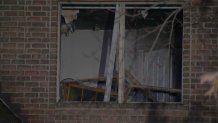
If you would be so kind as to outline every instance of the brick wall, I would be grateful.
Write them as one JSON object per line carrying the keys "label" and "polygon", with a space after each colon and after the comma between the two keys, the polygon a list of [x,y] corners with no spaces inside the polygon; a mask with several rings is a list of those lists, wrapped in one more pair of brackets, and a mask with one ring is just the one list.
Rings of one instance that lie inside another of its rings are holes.
{"label": "brick wall", "polygon": [[204,2],[199,6],[196,6],[186,7],[184,11],[184,46],[183,51],[184,49],[183,56],[184,60],[183,65],[183,91],[184,103],[188,105],[189,109],[189,114],[193,114],[189,121],[196,122],[214,122],[212,123],[218,122],[217,115],[218,117],[218,105],[215,99],[209,99],[204,97],[203,95],[208,88],[208,85],[199,85],[199,77],[204,73],[217,71],[217,62],[218,58],[217,45],[218,47],[217,26],[218,22],[216,13],[218,12],[218,7],[217,9],[218,2],[215,0],[208,0]]}
{"label": "brick wall", "polygon": [[33,123],[46,123],[49,118],[49,107],[54,107],[55,97],[56,64],[57,56],[57,10],[57,2],[50,0],[1,0],[0,3],[0,26],[0,47],[1,45],[0,54],[1,62],[0,68],[1,78],[0,76],[1,86],[1,92],[11,94],[11,101],[16,104],[20,104],[21,110],[21,114],[26,117],[28,122]]}
{"label": "brick wall", "polygon": [[183,59],[183,94],[184,104],[123,104],[87,103],[55,104],[56,89],[57,53],[57,14],[58,10],[57,5],[57,0],[0,0],[0,71],[1,93],[6,93],[11,95],[12,103],[21,105],[21,115],[26,118],[27,123],[98,123],[116,123],[121,122],[126,123],[147,123],[145,122],[160,123],[181,122],[185,123],[189,122],[194,123],[210,122],[213,123],[218,122],[217,115],[218,108],[215,99],[207,100],[202,96],[208,87],[208,85],[199,85],[198,77],[205,72],[216,71],[218,66],[217,57],[217,49],[218,17],[215,16],[218,11],[218,2],[210,0],[204,7],[191,7],[187,4],[184,9],[184,36]]}

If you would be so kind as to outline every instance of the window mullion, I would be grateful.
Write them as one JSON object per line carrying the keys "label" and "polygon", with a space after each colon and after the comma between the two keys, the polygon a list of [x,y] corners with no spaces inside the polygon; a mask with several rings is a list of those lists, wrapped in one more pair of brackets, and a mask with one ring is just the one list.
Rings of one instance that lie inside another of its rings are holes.
{"label": "window mullion", "polygon": [[112,37],[112,41],[110,53],[109,58],[108,67],[106,78],[106,86],[105,90],[104,99],[105,102],[109,102],[110,101],[110,97],[112,84],[113,73],[114,69],[115,59],[117,48],[117,43],[119,31],[119,21],[120,17],[119,10],[119,6],[117,3],[116,8],[114,22],[113,32]]}
{"label": "window mullion", "polygon": [[119,32],[120,36],[119,34],[119,41],[118,54],[119,52],[118,57],[118,63],[119,67],[118,69],[119,75],[118,84],[119,82],[118,87],[118,103],[123,103],[124,101],[124,88],[125,72],[124,53],[124,49],[125,33],[125,4],[120,4],[120,17],[119,21],[120,23],[119,28],[120,26]]}

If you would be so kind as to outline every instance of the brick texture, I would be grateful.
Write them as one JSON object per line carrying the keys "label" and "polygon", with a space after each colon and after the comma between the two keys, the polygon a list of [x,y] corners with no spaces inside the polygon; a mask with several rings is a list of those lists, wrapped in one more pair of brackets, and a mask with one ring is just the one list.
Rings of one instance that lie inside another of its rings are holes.
{"label": "brick texture", "polygon": [[125,104],[121,105],[117,104],[93,103],[76,103],[68,104],[55,102],[56,96],[57,48],[58,44],[57,38],[58,4],[57,0],[0,0],[0,71],[1,93],[7,93],[12,94],[11,98],[11,102],[15,104],[20,104],[21,108],[21,115],[26,119],[27,123],[121,123],[174,123],[218,123],[218,107],[216,100],[204,98],[203,94],[209,86],[207,85],[200,85],[198,80],[199,76],[206,72],[217,71],[218,63],[217,39],[218,27],[218,2],[215,0],[211,0],[200,6],[193,6],[185,5],[183,11],[184,15],[183,44],[183,104]]}

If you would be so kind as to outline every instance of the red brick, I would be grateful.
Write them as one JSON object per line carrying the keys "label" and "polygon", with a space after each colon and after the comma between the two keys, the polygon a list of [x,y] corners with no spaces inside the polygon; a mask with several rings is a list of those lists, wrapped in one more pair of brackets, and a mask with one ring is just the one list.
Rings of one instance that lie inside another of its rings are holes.
{"label": "red brick", "polygon": [[28,11],[41,11],[41,6],[28,6]]}
{"label": "red brick", "polygon": [[33,4],[36,5],[46,5],[46,1],[42,0],[33,0]]}
{"label": "red brick", "polygon": [[16,70],[16,65],[3,65],[1,69],[2,70]]}
{"label": "red brick", "polygon": [[22,54],[17,56],[19,57],[17,58],[26,59],[30,59],[31,57],[31,55],[29,54]]}
{"label": "red brick", "polygon": [[20,70],[30,70],[31,68],[31,66],[29,65],[21,65],[17,66],[17,69]]}
{"label": "red brick", "polygon": [[39,60],[26,60],[26,64],[39,64]]}
{"label": "red brick", "polygon": [[11,10],[18,10],[23,11],[24,10],[24,6],[11,6]]}
{"label": "red brick", "polygon": [[16,36],[16,32],[3,32],[3,36],[6,37],[15,37]]}
{"label": "red brick", "polygon": [[15,59],[16,57],[16,55],[14,54],[3,54],[3,57],[1,58],[6,59]]}
{"label": "red brick", "polygon": [[34,87],[33,89],[32,87],[32,92],[42,92],[40,93],[45,92],[45,88],[39,87]]}
{"label": "red brick", "polygon": [[15,32],[21,32],[19,31],[23,32],[24,31],[24,27],[10,27],[10,31]]}
{"label": "red brick", "polygon": [[37,82],[27,82],[26,81],[25,86],[35,87],[39,86],[39,83]]}
{"label": "red brick", "polygon": [[49,64],[49,60],[40,60],[40,64]]}
{"label": "red brick", "polygon": [[3,4],[17,4],[17,0],[3,0]]}
{"label": "red brick", "polygon": [[2,6],[1,5],[0,10],[10,10],[10,6]]}
{"label": "red brick", "polygon": [[9,71],[0,71],[0,75],[5,76],[5,75],[9,75]]}
{"label": "red brick", "polygon": [[30,81],[30,77],[28,76],[18,76],[16,79],[16,80],[21,81]]}
{"label": "red brick", "polygon": [[32,22],[32,27],[45,27],[46,25],[46,23],[42,22]]}
{"label": "red brick", "polygon": [[25,98],[16,98],[16,102],[19,103],[23,103],[25,104],[28,103],[26,104],[30,103],[30,99],[23,97]]}
{"label": "red brick", "polygon": [[15,81],[15,76],[1,76],[1,80],[6,81]]}
{"label": "red brick", "polygon": [[32,37],[46,37],[46,34],[44,33],[32,33]]}
{"label": "red brick", "polygon": [[46,44],[44,43],[33,43],[32,46],[32,48],[46,48]]}
{"label": "red brick", "polygon": [[4,14],[4,16],[17,16],[19,14],[15,11],[5,11]]}
{"label": "red brick", "polygon": [[41,17],[31,16],[32,17],[27,17],[27,20],[32,21],[40,21],[41,19]]}
{"label": "red brick", "polygon": [[0,17],[0,21],[11,21],[12,19],[12,17]]}
{"label": "red brick", "polygon": [[[29,101],[31,101],[31,103],[45,103],[45,99],[43,98],[33,98]],[[36,113],[37,114],[36,112],[40,112],[41,115],[44,111],[42,110],[39,111],[35,110],[36,111],[32,111],[31,114],[32,114]]]}
{"label": "red brick", "polygon": [[31,42],[41,42],[41,38],[28,38],[28,41]]}
{"label": "red brick", "polygon": [[41,76],[32,76],[31,79],[33,81],[44,81],[45,79],[45,77]]}
{"label": "red brick", "polygon": [[[18,26],[18,23],[16,22],[4,22],[2,26],[3,27],[15,26]],[[11,28],[8,28],[7,29],[9,32],[9,29],[12,30]],[[3,29],[4,29],[5,28],[3,28]]]}
{"label": "red brick", "polygon": [[10,64],[10,60],[0,60],[0,64]]}
{"label": "red brick", "polygon": [[10,40],[11,38],[11,42],[24,42],[26,40],[23,38],[15,38],[11,37]]}
{"label": "red brick", "polygon": [[44,12],[33,12],[33,16],[46,16],[46,13]]}
{"label": "red brick", "polygon": [[9,52],[8,53],[16,54],[19,53],[24,53],[24,49],[11,49],[7,51]]}
{"label": "red brick", "polygon": [[[31,98],[29,97],[33,98],[38,97],[38,93],[25,93],[25,97],[27,98]],[[27,108],[28,108],[28,107],[27,106]]]}
{"label": "red brick", "polygon": [[39,49],[28,49],[27,52],[31,54],[40,54],[41,52],[41,50]]}
{"label": "red brick", "polygon": [[[31,109],[35,108],[39,108],[39,104],[25,104],[25,107],[28,108],[33,108]],[[36,116],[38,116],[37,114]]]}

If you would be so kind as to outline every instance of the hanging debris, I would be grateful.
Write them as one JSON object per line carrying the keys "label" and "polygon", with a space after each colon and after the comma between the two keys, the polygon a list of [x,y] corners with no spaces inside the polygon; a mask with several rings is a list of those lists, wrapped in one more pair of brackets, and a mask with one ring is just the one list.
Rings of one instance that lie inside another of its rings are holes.
{"label": "hanging debris", "polygon": [[77,20],[77,15],[79,12],[79,10],[62,10],[62,15],[64,16],[66,24],[67,23],[69,23],[73,21],[73,20]]}
{"label": "hanging debris", "polygon": [[148,11],[144,10],[143,11],[142,9],[141,14],[144,19],[146,19],[146,18],[148,15]]}
{"label": "hanging debris", "polygon": [[76,28],[75,23],[77,19],[77,15],[79,12],[79,10],[63,10],[61,16],[61,34],[66,34],[64,35],[68,36],[70,31],[72,33],[74,32]]}
{"label": "hanging debris", "polygon": [[61,34],[66,34],[64,35],[68,36],[70,31],[71,33],[75,32],[75,21],[72,22],[67,24],[65,23],[66,24],[61,24]]}

